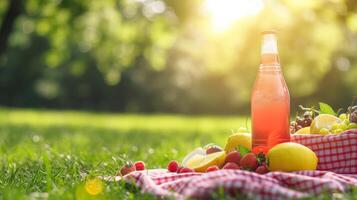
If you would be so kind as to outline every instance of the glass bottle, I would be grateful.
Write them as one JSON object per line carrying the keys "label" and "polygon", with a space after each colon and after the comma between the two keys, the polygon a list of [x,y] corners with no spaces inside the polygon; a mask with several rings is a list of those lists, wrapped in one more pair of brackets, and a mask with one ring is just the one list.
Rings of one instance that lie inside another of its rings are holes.
{"label": "glass bottle", "polygon": [[281,70],[277,45],[277,39],[275,31],[262,31],[263,38],[263,42],[261,50],[261,62],[254,86],[251,98],[252,135],[252,147],[266,147],[268,150],[277,144],[290,141],[289,125],[290,117],[290,98],[288,89]]}

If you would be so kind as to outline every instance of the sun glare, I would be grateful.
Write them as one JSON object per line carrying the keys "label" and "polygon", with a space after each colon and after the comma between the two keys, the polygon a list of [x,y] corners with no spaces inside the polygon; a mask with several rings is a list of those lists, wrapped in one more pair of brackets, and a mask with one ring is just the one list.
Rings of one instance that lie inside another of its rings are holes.
{"label": "sun glare", "polygon": [[255,15],[261,10],[263,9],[264,5],[263,0],[206,0],[204,6],[205,9],[211,17],[212,23],[213,28],[217,31],[221,31],[225,30],[231,26],[237,19],[247,16]]}

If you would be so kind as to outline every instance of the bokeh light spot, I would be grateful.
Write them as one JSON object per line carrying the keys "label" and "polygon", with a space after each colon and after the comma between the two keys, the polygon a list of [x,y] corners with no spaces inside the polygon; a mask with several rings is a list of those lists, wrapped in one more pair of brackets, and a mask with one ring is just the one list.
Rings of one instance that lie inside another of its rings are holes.
{"label": "bokeh light spot", "polygon": [[103,190],[103,183],[100,179],[96,178],[88,180],[87,180],[85,184],[85,189],[87,193],[94,196],[100,194]]}

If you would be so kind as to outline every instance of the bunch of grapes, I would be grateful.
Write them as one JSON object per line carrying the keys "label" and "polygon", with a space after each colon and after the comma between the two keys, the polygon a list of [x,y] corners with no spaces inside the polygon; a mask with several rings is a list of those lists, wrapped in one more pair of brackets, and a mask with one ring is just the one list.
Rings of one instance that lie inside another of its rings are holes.
{"label": "bunch of grapes", "polygon": [[295,120],[296,121],[291,122],[290,128],[290,132],[293,133],[294,133],[300,129],[305,127],[309,127],[311,124],[313,120],[312,112],[310,111],[306,111],[302,117],[301,116],[297,116]]}
{"label": "bunch of grapes", "polygon": [[[334,124],[330,127],[326,128],[322,128],[319,133],[322,134],[332,134],[330,133],[336,134],[352,129],[357,129],[357,105],[353,106],[348,107],[347,112],[343,113],[338,116],[340,120]],[[291,122],[290,129],[290,133],[294,133],[301,129],[301,128],[308,127],[310,126],[315,116],[319,114],[320,112],[316,110],[312,107],[313,108],[306,108],[302,106],[300,106],[301,109],[306,111],[303,116],[297,116],[295,120]]]}
{"label": "bunch of grapes", "polygon": [[339,123],[336,123],[332,125],[330,132],[333,133],[340,133],[346,130],[353,129],[357,129],[357,106],[352,106],[348,108],[348,112],[339,115],[340,121]]}
{"label": "bunch of grapes", "polygon": [[340,113],[339,117],[341,121],[332,125],[331,130],[329,130],[329,132],[337,134],[343,132],[347,130],[354,129],[356,129],[357,127],[357,123],[351,122],[349,119],[349,115],[345,113],[341,114]]}

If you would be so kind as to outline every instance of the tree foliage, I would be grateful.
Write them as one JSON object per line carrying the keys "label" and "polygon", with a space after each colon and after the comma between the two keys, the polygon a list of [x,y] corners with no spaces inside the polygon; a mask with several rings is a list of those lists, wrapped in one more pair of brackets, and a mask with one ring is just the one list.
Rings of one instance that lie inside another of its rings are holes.
{"label": "tree foliage", "polygon": [[[266,1],[264,9],[257,15],[240,18],[227,30],[220,32],[213,31],[210,25],[210,17],[203,9],[204,0],[110,0],[96,1],[74,0],[28,0],[23,2],[22,9],[14,24],[14,28],[10,33],[5,53],[0,54],[0,104],[10,106],[36,106],[117,110],[121,111],[213,113],[235,113],[249,110],[249,97],[259,63],[260,31],[267,28],[279,30],[279,49],[284,72],[292,96],[293,104],[301,103],[310,104],[320,98],[337,106],[345,106],[357,92],[357,58],[355,53],[357,48],[357,3],[350,0],[335,0],[327,1],[289,0]],[[10,4],[10,0],[0,2],[0,16],[3,23]]]}

